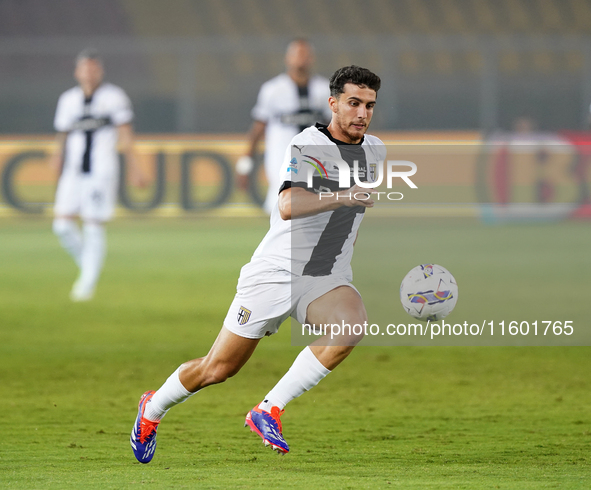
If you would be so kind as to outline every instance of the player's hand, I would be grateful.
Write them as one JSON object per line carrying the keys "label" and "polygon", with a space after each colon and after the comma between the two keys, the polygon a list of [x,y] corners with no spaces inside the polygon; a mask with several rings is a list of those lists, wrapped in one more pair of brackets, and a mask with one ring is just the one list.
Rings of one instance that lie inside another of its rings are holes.
{"label": "player's hand", "polygon": [[246,191],[248,188],[249,181],[249,177],[254,167],[254,163],[252,157],[245,155],[237,160],[236,164],[235,169],[237,176],[237,184],[239,188]]}
{"label": "player's hand", "polygon": [[375,189],[362,187],[357,184],[347,190],[338,192],[337,194],[339,202],[348,207],[359,206],[370,208],[374,206],[375,202],[370,195],[376,193]]}
{"label": "player's hand", "polygon": [[136,165],[132,165],[130,169],[129,176],[130,182],[133,186],[141,188],[145,188],[149,185],[150,181],[147,176],[143,171],[143,170]]}

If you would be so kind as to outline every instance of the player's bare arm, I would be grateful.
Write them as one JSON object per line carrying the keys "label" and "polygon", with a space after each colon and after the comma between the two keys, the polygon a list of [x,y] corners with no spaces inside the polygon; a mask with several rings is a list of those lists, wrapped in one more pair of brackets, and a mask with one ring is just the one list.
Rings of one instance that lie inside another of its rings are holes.
{"label": "player's bare arm", "polygon": [[55,150],[51,155],[49,160],[49,164],[51,168],[56,174],[60,174],[63,163],[65,146],[66,141],[68,133],[66,132],[57,132],[55,139]]}
{"label": "player's bare arm", "polygon": [[292,187],[283,190],[279,197],[279,209],[282,220],[287,220],[309,216],[337,209],[343,206],[349,207],[360,206],[368,208],[373,207],[375,202],[370,196],[373,190],[355,185],[349,189],[340,191],[337,193],[327,193],[326,197],[322,195],[314,193],[299,187]]}
{"label": "player's bare arm", "polygon": [[254,166],[253,159],[257,152],[257,148],[260,141],[263,139],[267,124],[262,121],[255,120],[250,129],[248,136],[248,148],[247,153],[238,160],[236,166],[236,172],[238,176],[238,186],[242,189],[246,189],[248,185],[248,178],[252,171]]}
{"label": "player's bare arm", "polygon": [[256,155],[257,148],[260,141],[263,139],[266,127],[266,122],[260,121],[255,120],[252,125],[249,132],[248,138],[248,142],[249,146],[246,155],[252,158]]}
{"label": "player's bare arm", "polygon": [[135,137],[133,127],[131,123],[119,125],[118,128],[118,142],[122,152],[125,156],[125,160],[129,173],[131,184],[140,187],[146,187],[148,180],[138,163],[135,148]]}

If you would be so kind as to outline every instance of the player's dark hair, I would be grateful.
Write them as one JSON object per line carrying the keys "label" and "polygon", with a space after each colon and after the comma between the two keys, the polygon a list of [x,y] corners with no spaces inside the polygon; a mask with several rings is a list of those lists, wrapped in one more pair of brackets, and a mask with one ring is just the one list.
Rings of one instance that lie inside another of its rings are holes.
{"label": "player's dark hair", "polygon": [[76,64],[80,61],[86,59],[95,60],[101,63],[102,63],[102,60],[97,50],[93,48],[87,48],[83,50],[77,55],[76,60],[75,59]]}
{"label": "player's dark hair", "polygon": [[379,77],[368,69],[354,65],[350,65],[339,69],[331,76],[329,85],[331,96],[336,97],[343,93],[345,84],[350,83],[360,86],[365,86],[373,90],[377,93],[381,85],[381,81]]}

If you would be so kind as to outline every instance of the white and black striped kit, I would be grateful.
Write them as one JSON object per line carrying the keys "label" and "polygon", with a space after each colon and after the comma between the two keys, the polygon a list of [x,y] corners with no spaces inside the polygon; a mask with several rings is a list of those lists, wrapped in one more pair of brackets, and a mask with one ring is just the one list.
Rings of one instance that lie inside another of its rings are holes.
{"label": "white and black striped kit", "polygon": [[55,129],[59,132],[67,133],[63,169],[58,183],[54,211],[58,216],[70,216],[79,215],[86,219],[106,221],[112,217],[116,201],[119,172],[119,160],[117,148],[118,138],[118,126],[132,122],[133,111],[128,97],[122,89],[109,83],[102,83],[91,96],[86,96],[80,87],[75,87],[63,93],[59,99],[54,122]]}
{"label": "white and black striped kit", "polygon": [[[298,275],[323,276],[334,274],[352,278],[351,263],[354,242],[365,211],[364,207],[341,207],[334,211],[323,212],[312,216],[284,221],[279,215],[277,205],[271,214],[271,228],[253,255],[253,259],[258,258],[271,262],[277,266]],[[343,159],[353,169],[353,160],[359,160],[359,176],[362,181],[368,181],[368,163],[381,164],[385,157],[385,145],[377,138],[367,134],[358,145],[350,145],[333,139],[324,125],[316,124],[294,137],[284,156],[282,171],[283,181],[280,191],[287,187],[299,187],[308,188],[307,171],[313,171],[313,188],[308,190],[314,193],[339,191],[339,180],[338,167],[329,162]],[[322,163],[311,170],[308,163],[314,161]],[[351,173],[347,189],[355,184]]]}

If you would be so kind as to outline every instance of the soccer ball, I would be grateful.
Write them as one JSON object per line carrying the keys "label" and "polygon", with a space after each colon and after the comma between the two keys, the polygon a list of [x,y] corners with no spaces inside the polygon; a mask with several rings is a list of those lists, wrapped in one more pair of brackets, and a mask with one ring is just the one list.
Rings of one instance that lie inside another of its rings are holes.
{"label": "soccer ball", "polygon": [[435,321],[445,318],[455,307],[458,297],[458,287],[455,279],[449,271],[443,267],[435,264],[422,264],[412,269],[403,279],[400,288],[400,298],[405,311],[417,319]]}

